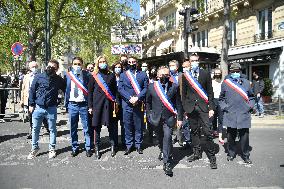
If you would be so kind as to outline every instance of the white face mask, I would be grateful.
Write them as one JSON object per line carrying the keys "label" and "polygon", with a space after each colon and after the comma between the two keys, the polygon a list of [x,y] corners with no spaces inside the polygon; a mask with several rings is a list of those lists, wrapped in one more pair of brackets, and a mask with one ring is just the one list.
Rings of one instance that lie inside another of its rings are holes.
{"label": "white face mask", "polygon": [[199,66],[199,62],[195,61],[191,63],[191,68],[194,72],[195,71],[197,70]]}
{"label": "white face mask", "polygon": [[38,69],[34,67],[30,69],[32,73],[37,73]]}
{"label": "white face mask", "polygon": [[188,67],[184,67],[183,70],[184,74],[186,71],[190,71],[190,68]]}
{"label": "white face mask", "polygon": [[177,67],[175,66],[170,66],[170,69],[171,73],[175,73],[177,69]]}
{"label": "white face mask", "polygon": [[72,67],[75,73],[79,73],[81,71],[81,67],[77,65],[73,65]]}

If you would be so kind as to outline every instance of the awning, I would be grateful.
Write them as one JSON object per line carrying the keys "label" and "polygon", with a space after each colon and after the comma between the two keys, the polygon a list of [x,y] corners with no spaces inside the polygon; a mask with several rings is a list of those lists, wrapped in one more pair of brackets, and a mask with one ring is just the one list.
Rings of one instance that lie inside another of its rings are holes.
{"label": "awning", "polygon": [[248,53],[233,55],[229,56],[228,59],[229,61],[234,60],[241,59],[245,59],[257,57],[269,55],[273,55],[278,54],[282,51],[281,50],[280,48],[273,48],[275,49],[270,49],[261,51],[257,51]]}
{"label": "awning", "polygon": [[168,39],[170,40],[163,41],[159,46],[157,49],[157,50],[161,50],[169,47],[173,41],[175,39]]}
{"label": "awning", "polygon": [[150,47],[147,51],[147,55],[151,55],[152,51],[153,50],[155,46],[154,45]]}

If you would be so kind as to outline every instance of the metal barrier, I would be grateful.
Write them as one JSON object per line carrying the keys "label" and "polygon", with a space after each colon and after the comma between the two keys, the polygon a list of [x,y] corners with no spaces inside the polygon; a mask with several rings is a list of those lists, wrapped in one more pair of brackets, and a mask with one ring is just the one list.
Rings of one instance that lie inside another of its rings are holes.
{"label": "metal barrier", "polygon": [[8,93],[7,101],[6,106],[6,110],[8,106],[9,111],[10,110],[12,109],[12,111],[8,113],[6,111],[5,114],[3,114],[0,113],[0,115],[18,115],[23,122],[25,122],[26,114],[24,110],[19,103],[18,105],[17,102],[20,102],[20,95],[21,89],[19,88],[0,88],[0,91],[7,91]]}

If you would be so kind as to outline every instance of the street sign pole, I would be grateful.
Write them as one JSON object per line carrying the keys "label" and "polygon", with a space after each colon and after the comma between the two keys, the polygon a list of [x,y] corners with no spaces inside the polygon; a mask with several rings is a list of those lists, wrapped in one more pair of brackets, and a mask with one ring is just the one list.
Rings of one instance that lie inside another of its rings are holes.
{"label": "street sign pole", "polygon": [[51,54],[50,39],[50,7],[49,0],[45,0],[45,65],[47,66],[48,63],[51,58]]}

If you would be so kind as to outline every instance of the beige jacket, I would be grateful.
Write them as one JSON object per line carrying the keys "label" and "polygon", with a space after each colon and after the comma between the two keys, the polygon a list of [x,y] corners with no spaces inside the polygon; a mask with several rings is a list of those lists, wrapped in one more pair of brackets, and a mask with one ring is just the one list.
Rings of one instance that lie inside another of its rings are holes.
{"label": "beige jacket", "polygon": [[31,74],[27,74],[24,76],[21,92],[21,104],[26,105],[24,106],[28,106],[29,90],[30,86],[30,82]]}

